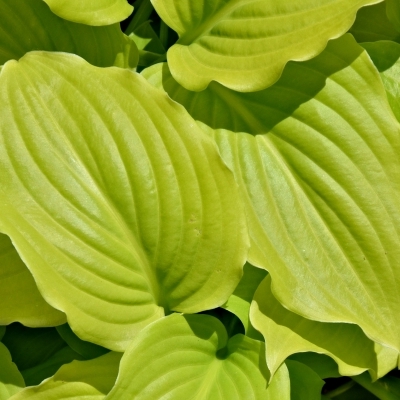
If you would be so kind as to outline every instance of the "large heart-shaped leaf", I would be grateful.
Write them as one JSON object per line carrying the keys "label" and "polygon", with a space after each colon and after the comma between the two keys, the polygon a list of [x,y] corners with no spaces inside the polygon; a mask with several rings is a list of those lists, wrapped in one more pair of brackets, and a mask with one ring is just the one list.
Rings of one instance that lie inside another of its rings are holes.
{"label": "large heart-shaped leaf", "polygon": [[386,6],[387,8],[387,1],[371,6],[362,8],[358,11],[356,19],[349,31],[355,38],[359,42],[370,42],[382,40],[387,40],[400,41],[400,34],[394,27],[387,17]]}
{"label": "large heart-shaped leaf", "polygon": [[285,65],[290,60],[306,60],[315,56],[323,50],[329,39],[336,38],[345,33],[353,23],[357,10],[365,5],[378,3],[382,0],[294,0],[279,1],[273,0],[198,0],[194,2],[190,0],[152,0],[154,7],[163,20],[179,34],[179,41],[168,51],[167,58],[174,78],[187,89],[199,91],[205,89],[210,82],[214,80],[232,89],[244,92],[260,90],[272,85],[280,76]]}
{"label": "large heart-shaped leaf", "polygon": [[[121,32],[118,24],[105,27],[91,27],[63,20],[52,13],[43,0],[0,0],[0,65],[11,59],[18,59],[28,52],[34,50],[59,51],[74,53],[84,58],[92,64],[99,66],[115,66],[134,68],[137,64],[139,55],[135,44]],[[89,2],[82,1],[79,3],[84,4]]]}
{"label": "large heart-shaped leaf", "polygon": [[267,382],[269,373],[266,367],[264,356],[264,344],[240,334],[234,336],[228,340],[226,330],[219,320],[208,315],[197,315],[185,316],[174,314],[146,327],[133,342],[122,358],[120,372],[115,386],[106,399],[111,400],[122,399],[149,400],[165,398],[176,399],[228,399],[232,400],[253,399],[269,399],[268,395]]}
{"label": "large heart-shaped leaf", "polygon": [[0,400],[7,400],[13,395],[21,390],[25,385],[24,381],[16,365],[12,362],[10,354],[4,344],[0,343]]}
{"label": "large heart-shaped leaf", "polygon": [[289,355],[301,352],[311,351],[329,355],[337,362],[341,374],[346,376],[359,374],[368,369],[376,380],[397,366],[398,352],[392,349],[382,347],[369,340],[357,325],[338,323],[325,323],[308,320],[287,310],[275,299],[270,290],[271,282],[270,275],[262,281],[256,292],[251,308],[250,318],[254,327],[261,332],[265,339],[266,347],[266,361],[272,375]]}
{"label": "large heart-shaped leaf", "polygon": [[[331,43],[321,55],[304,63],[289,63],[280,80],[272,87],[256,93],[239,93],[231,91],[215,83],[202,93],[190,93],[159,73],[150,79],[153,84],[163,85],[173,98],[184,105],[193,116],[211,128],[216,128],[215,137],[224,161],[232,168],[246,200],[248,220],[252,244],[248,260],[254,265],[266,268],[272,276],[272,292],[285,307],[309,319],[328,322],[346,322],[358,324],[371,339],[400,350],[400,338],[397,332],[400,321],[400,263],[400,202],[399,126],[390,109],[380,77],[367,54],[349,34]],[[255,136],[231,131],[260,134]]]}
{"label": "large heart-shaped leaf", "polygon": [[65,322],[65,314],[51,307],[42,297],[37,288],[34,280],[30,272],[23,263],[8,237],[0,233],[0,291],[1,295],[0,308],[0,324],[8,325],[13,322],[20,322],[26,326],[35,327],[41,327],[58,325]]}
{"label": "large heart-shaped leaf", "polygon": [[114,384],[118,374],[119,364],[122,354],[120,353],[110,352],[110,353],[89,361],[74,361],[69,364],[63,365],[52,378],[47,379],[38,386],[28,387],[22,390],[10,398],[10,400],[47,400],[51,399],[58,400],[65,399],[100,400],[104,399],[105,395],[110,391]]}
{"label": "large heart-shaped leaf", "polygon": [[106,25],[110,25],[114,23],[119,22],[127,18],[133,12],[133,7],[129,4],[127,0],[99,0],[91,1],[69,0],[44,0],[55,14],[62,18],[75,22],[95,26]]}
{"label": "large heart-shaped leaf", "polygon": [[91,66],[77,56],[38,52],[5,64],[0,74],[0,175],[2,206],[0,228],[10,236],[46,299],[58,309],[65,311],[72,328],[81,339],[122,351],[133,336],[146,325],[164,315],[164,309],[191,313],[217,307],[225,302],[240,280],[248,246],[247,230],[242,202],[232,173],[222,161],[212,140],[204,135],[184,109],[152,86],[138,74],[118,68],[101,69]]}

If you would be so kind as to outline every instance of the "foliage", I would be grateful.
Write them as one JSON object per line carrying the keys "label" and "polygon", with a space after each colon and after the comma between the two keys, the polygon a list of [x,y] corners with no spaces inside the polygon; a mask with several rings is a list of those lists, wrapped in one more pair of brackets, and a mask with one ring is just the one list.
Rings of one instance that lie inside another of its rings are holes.
{"label": "foliage", "polygon": [[0,0],[0,197],[2,206],[0,229],[0,400],[47,399],[252,399],[257,400],[400,399],[399,350],[400,294],[400,8],[397,0],[197,0],[101,0],[97,1],[37,0]]}

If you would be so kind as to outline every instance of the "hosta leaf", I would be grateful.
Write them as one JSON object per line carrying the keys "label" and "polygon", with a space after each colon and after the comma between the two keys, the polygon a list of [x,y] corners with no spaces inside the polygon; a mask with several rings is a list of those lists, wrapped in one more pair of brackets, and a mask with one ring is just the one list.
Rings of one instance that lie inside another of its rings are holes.
{"label": "hosta leaf", "polygon": [[290,60],[306,60],[315,56],[323,50],[329,39],[336,38],[345,33],[353,23],[357,10],[365,5],[378,3],[382,0],[301,0],[288,0],[283,2],[274,0],[199,0],[195,2],[188,0],[151,0],[160,17],[179,34],[179,41],[170,48],[167,54],[168,63],[175,79],[187,89],[198,91],[205,89],[210,82],[214,80],[234,90],[245,92],[261,90],[271,85],[279,78],[286,63]]}
{"label": "hosta leaf", "polygon": [[265,364],[263,343],[239,334],[228,340],[227,334],[224,327],[219,320],[208,315],[191,315],[185,316],[173,314],[146,327],[132,343],[121,360],[120,372],[115,386],[106,399],[110,400],[131,398],[137,400],[169,398],[174,399],[233,399],[269,399],[267,387],[268,371]]}
{"label": "hosta leaf", "polygon": [[12,362],[10,354],[4,344],[0,343],[0,400],[6,400],[26,386],[23,379],[15,364]]}
{"label": "hosta leaf", "polygon": [[52,378],[46,380],[38,386],[30,387],[24,389],[14,396],[9,400],[46,400],[79,399],[102,400],[114,385],[118,372],[119,364],[122,354],[120,353],[110,352],[110,353],[89,361],[74,361],[69,364],[63,365]]}
{"label": "hosta leaf", "polygon": [[243,271],[243,276],[235,290],[228,300],[223,306],[224,308],[233,313],[241,320],[247,334],[252,331],[252,329],[249,318],[250,305],[256,290],[260,283],[267,274],[265,270],[254,267],[246,262]]}
{"label": "hosta leaf", "polygon": [[287,359],[300,362],[306,365],[316,372],[321,379],[330,378],[337,378],[341,376],[338,370],[338,366],[336,362],[331,358],[324,354],[315,353],[309,352],[305,352],[301,353],[297,353],[292,355]]}
{"label": "hosta leaf", "polygon": [[63,339],[60,337],[55,328],[34,328],[36,329],[27,328],[19,324],[12,324],[7,327],[6,333],[2,341],[6,345],[12,356],[13,361],[18,366],[19,370],[24,370],[40,364],[44,362],[61,349],[67,346]]}
{"label": "hosta leaf", "polygon": [[[381,350],[378,345],[369,340],[357,325],[338,323],[325,323],[308,320],[286,309],[275,299],[270,290],[271,282],[269,275],[260,285],[255,294],[251,309],[250,316],[253,326],[262,333],[265,339],[266,347],[266,361],[272,375],[289,355],[301,352],[311,351],[328,355],[338,363],[340,375],[357,375],[369,369],[375,378],[383,376],[397,365],[398,352],[390,349]],[[387,366],[387,357],[390,357],[391,365]],[[383,351],[379,358],[378,351]]]}
{"label": "hosta leaf", "polygon": [[389,19],[397,30],[399,33],[400,31],[400,2],[397,0],[386,0],[387,6],[387,15]]}
{"label": "hosta leaf", "polygon": [[55,14],[64,19],[83,24],[96,26],[105,25],[110,25],[114,23],[119,22],[127,18],[133,12],[133,7],[129,4],[127,0],[101,0],[91,1],[69,0],[44,0]]}
{"label": "hosta leaf", "polygon": [[353,377],[353,380],[365,388],[370,392],[374,394],[378,398],[382,400],[398,400],[400,397],[400,379],[395,377],[390,376],[384,377],[376,382],[372,382],[369,375],[365,373],[358,376]]}
{"label": "hosta leaf", "polygon": [[6,326],[0,326],[0,341],[1,341],[6,331]]}
{"label": "hosta leaf", "polygon": [[55,328],[59,334],[70,347],[85,358],[90,359],[98,357],[109,351],[102,347],[96,345],[92,343],[81,340],[72,330],[68,324],[64,324]]}
{"label": "hosta leaf", "polygon": [[387,1],[371,6],[362,8],[358,11],[356,19],[349,31],[355,38],[359,42],[370,42],[382,40],[387,40],[400,41],[400,34],[394,27],[387,17],[386,6],[387,8]]}
{"label": "hosta leaf", "polygon": [[36,327],[53,326],[65,322],[65,314],[51,307],[42,297],[37,288],[33,277],[20,258],[7,235],[0,234],[0,291],[1,295],[0,308],[0,324],[8,325],[13,322],[22,322],[25,326]]}
{"label": "hosta leaf", "polygon": [[[92,64],[103,67],[113,65],[134,68],[137,64],[139,55],[135,44],[121,32],[118,24],[105,27],[91,27],[63,20],[52,13],[43,0],[0,0],[0,65],[11,59],[18,59],[28,52],[34,50],[59,51],[73,53],[82,57]],[[88,4],[88,1],[81,1],[80,4]]]}
{"label": "hosta leaf", "polygon": [[150,21],[146,21],[137,28],[133,33],[129,35],[129,38],[135,42],[139,50],[139,58],[138,65],[146,67],[161,61],[165,61],[165,50],[159,38],[151,26]]}
{"label": "hosta leaf", "polygon": [[[266,268],[272,276],[272,292],[285,307],[309,319],[327,322],[346,322],[358,324],[371,339],[396,349],[400,348],[399,326],[400,288],[400,204],[399,126],[389,107],[381,80],[369,57],[349,34],[329,43],[322,55],[304,63],[289,63],[280,80],[272,87],[256,93],[237,93],[215,84],[203,93],[191,94],[175,85],[171,97],[183,104],[195,118],[213,128],[221,128],[214,133],[223,159],[234,171],[247,203],[247,213],[252,245],[248,259],[251,264]],[[237,134],[232,132],[264,133],[259,135]]]}
{"label": "hosta leaf", "polygon": [[400,76],[400,44],[389,41],[378,41],[380,42],[368,43],[363,43],[362,45],[367,51],[375,65],[380,72],[380,75],[384,85],[390,105],[397,119],[400,121],[400,86],[399,82]]}
{"label": "hosta leaf", "polygon": [[22,375],[27,386],[31,386],[38,385],[45,379],[53,376],[62,365],[69,363],[75,360],[81,360],[84,358],[82,356],[74,351],[70,347],[66,346],[52,355],[46,360],[43,362],[30,368],[21,371],[21,375]]}
{"label": "hosta leaf", "polygon": [[321,390],[324,384],[324,382],[312,369],[305,365],[297,361],[287,360],[285,363],[287,367],[289,372],[290,382],[291,400],[321,400]]}
{"label": "hosta leaf", "polygon": [[146,325],[164,315],[164,309],[191,313],[217,307],[225,302],[240,280],[248,246],[247,231],[242,203],[232,173],[223,163],[212,140],[203,134],[183,108],[170,100],[165,94],[155,89],[138,74],[118,68],[102,69],[91,66],[77,56],[38,52],[27,55],[18,62],[9,62],[3,67],[0,77],[0,161],[2,210],[0,228],[10,236],[47,300],[67,314],[70,325],[80,338],[116,350],[123,350],[128,342]]}

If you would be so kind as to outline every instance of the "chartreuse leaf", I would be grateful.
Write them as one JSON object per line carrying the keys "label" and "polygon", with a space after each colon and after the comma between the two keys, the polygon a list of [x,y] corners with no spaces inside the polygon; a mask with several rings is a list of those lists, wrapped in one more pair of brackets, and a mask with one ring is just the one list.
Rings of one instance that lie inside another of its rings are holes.
{"label": "chartreuse leaf", "polygon": [[271,280],[269,275],[260,285],[255,294],[250,313],[250,318],[254,327],[261,332],[265,339],[266,347],[266,358],[268,367],[272,375],[287,357],[295,353],[311,351],[328,355],[336,361],[341,375],[357,375],[368,369],[375,378],[383,376],[397,365],[398,352],[392,349],[382,347],[376,344],[366,337],[362,330],[357,325],[340,323],[323,323],[306,319],[284,308],[274,297],[271,292]]}
{"label": "chartreuse leaf", "polygon": [[173,314],[148,326],[134,340],[123,356],[119,375],[115,386],[106,398],[110,400],[131,398],[137,400],[169,398],[174,399],[239,399],[268,399],[267,381],[269,373],[265,364],[264,351],[264,344],[240,334],[233,336],[229,341],[225,328],[219,320],[208,315],[183,315]]}
{"label": "chartreuse leaf", "polygon": [[267,274],[266,270],[254,267],[250,264],[246,263],[243,270],[243,276],[235,290],[228,300],[223,306],[225,309],[235,314],[241,321],[245,329],[246,334],[254,335],[249,318],[250,305],[256,290],[260,283]]}
{"label": "chartreuse leaf", "polygon": [[0,343],[0,400],[6,400],[26,386],[25,385],[24,380],[15,364],[12,362],[10,354],[4,344]]}
{"label": "chartreuse leaf", "polygon": [[95,26],[108,25],[124,20],[132,13],[133,7],[129,4],[127,0],[97,0],[93,1],[67,0],[44,0],[55,14],[64,19],[83,24],[91,25]]}
{"label": "chartreuse leaf", "polygon": [[87,359],[92,359],[104,354],[109,351],[102,347],[96,345],[92,343],[81,340],[72,330],[68,324],[64,324],[55,328],[59,334],[70,347],[82,356]]}
{"label": "chartreuse leaf", "polygon": [[0,308],[0,324],[6,325],[17,321],[22,323],[26,326],[35,327],[53,326],[65,322],[65,314],[55,309],[45,302],[38,290],[32,275],[23,263],[8,237],[0,233],[0,291],[1,295]]}
{"label": "chartreuse leaf", "polygon": [[356,19],[349,31],[355,38],[359,42],[370,42],[384,40],[400,41],[400,34],[388,19],[386,10],[387,6],[387,1],[371,6],[362,8],[358,11]]}
{"label": "chartreuse leaf", "polygon": [[[399,197],[400,169],[399,126],[390,109],[381,80],[368,55],[349,34],[330,42],[324,52],[314,59],[303,63],[289,63],[279,81],[269,89],[254,93],[236,93],[214,83],[203,93],[195,94],[185,91],[157,74],[152,82],[165,85],[172,98],[182,103],[195,118],[215,129],[214,136],[224,160],[233,170],[242,190],[245,200],[252,245],[248,259],[251,264],[268,269],[272,279],[272,292],[285,307],[308,319],[327,322],[345,322],[358,324],[371,339],[399,350],[400,266],[400,210]],[[255,136],[235,132],[264,133]]]}
{"label": "chartreuse leaf", "polygon": [[242,202],[232,173],[222,161],[212,140],[204,135],[184,109],[152,86],[138,74],[118,68],[103,69],[94,67],[74,55],[37,52],[23,57],[19,62],[7,62],[0,74],[0,154],[0,165],[2,209],[0,226],[11,238],[48,302],[66,313],[71,327],[80,338],[116,350],[123,350],[132,338],[145,326],[171,310],[192,313],[217,307],[225,302],[240,280],[248,246],[247,230]]}
{"label": "chartreuse leaf", "polygon": [[288,369],[289,373],[291,389],[291,400],[321,400],[321,390],[324,384],[324,382],[312,369],[305,365],[297,361],[287,360],[285,363]]}
{"label": "chartreuse leaf", "polygon": [[151,0],[162,20],[179,34],[179,41],[168,50],[167,57],[172,74],[177,81],[187,89],[198,91],[204,90],[211,81],[216,81],[232,89],[243,92],[257,91],[272,85],[280,76],[285,65],[290,60],[306,60],[315,56],[323,50],[329,40],[345,33],[353,23],[357,10],[366,5],[378,3],[382,0],[301,0],[288,0],[284,1],[268,0],[199,0],[195,2],[188,0]]}
{"label": "chartreuse leaf", "polygon": [[[0,0],[0,13],[1,17],[0,24],[0,65],[11,59],[18,59],[28,52],[34,50],[59,51],[73,53],[82,57],[92,64],[103,67],[113,65],[130,68],[136,67],[139,55],[136,46],[127,36],[122,33],[118,24],[105,27],[91,27],[63,20],[52,13],[43,0]],[[79,4],[94,4],[100,1],[96,0],[96,2],[80,1]],[[75,3],[68,0],[67,3]]]}
{"label": "chartreuse leaf", "polygon": [[368,43],[363,43],[362,45],[367,51],[375,65],[380,72],[380,75],[384,85],[389,103],[397,119],[400,121],[400,87],[399,83],[400,75],[400,44],[389,41],[378,41],[380,42]]}
{"label": "chartreuse leaf", "polygon": [[44,379],[48,378],[53,376],[62,365],[72,362],[74,360],[81,360],[84,358],[79,354],[77,353],[68,346],[65,346],[60,350],[55,353],[43,362],[30,368],[21,371],[21,375],[22,375],[27,386],[32,386],[40,384]]}
{"label": "chartreuse leaf", "polygon": [[74,361],[61,367],[54,376],[44,381],[38,386],[28,387],[12,397],[10,400],[23,400],[27,399],[32,400],[86,399],[97,400],[102,400],[114,385],[118,372],[119,364],[122,353],[111,352],[95,359],[87,361]]}

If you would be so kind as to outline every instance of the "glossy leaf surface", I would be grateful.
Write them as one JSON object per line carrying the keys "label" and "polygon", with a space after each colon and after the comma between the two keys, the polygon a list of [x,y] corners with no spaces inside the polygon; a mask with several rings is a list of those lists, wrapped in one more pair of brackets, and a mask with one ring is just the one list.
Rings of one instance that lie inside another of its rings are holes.
{"label": "glossy leaf surface", "polygon": [[266,360],[272,375],[285,359],[292,354],[309,351],[328,355],[334,359],[338,365],[341,375],[348,376],[360,374],[367,369],[377,378],[386,374],[397,365],[398,353],[394,350],[381,347],[369,340],[358,326],[350,324],[336,323],[325,323],[308,320],[287,310],[275,299],[270,290],[271,280],[269,276],[259,285],[253,301],[250,316],[253,326],[263,334],[266,344]]}
{"label": "glossy leaf surface", "polygon": [[263,343],[239,334],[228,340],[224,326],[216,318],[206,315],[185,316],[174,314],[154,323],[143,330],[128,349],[121,360],[120,372],[115,386],[106,399],[111,400],[133,398],[138,400],[167,398],[176,399],[230,399],[234,400],[251,399],[269,399],[267,386],[268,372],[265,364]]}
{"label": "glossy leaf surface", "polygon": [[117,377],[121,353],[112,352],[95,359],[87,361],[74,361],[61,367],[53,377],[42,382],[39,386],[29,387],[14,395],[10,400],[60,400],[65,399],[100,400],[104,399],[105,395],[110,391],[114,384]]}
{"label": "glossy leaf surface", "polygon": [[267,269],[271,273],[273,293],[287,308],[309,319],[327,322],[346,322],[358,324],[371,339],[395,348],[400,349],[400,341],[397,332],[400,301],[399,229],[400,225],[400,202],[399,126],[390,109],[381,80],[369,57],[349,34],[330,43],[325,51],[314,59],[303,63],[289,63],[279,81],[271,88],[255,93],[236,93],[216,84],[198,94],[186,91],[161,73],[153,75],[146,73],[152,83],[165,88],[172,98],[183,104],[194,117],[209,129],[215,129],[214,136],[224,160],[234,172],[245,198],[252,245],[248,260],[254,265]]}
{"label": "glossy leaf surface", "polygon": [[133,9],[126,0],[100,0],[90,1],[68,0],[44,0],[55,14],[64,19],[83,24],[96,26],[105,25],[110,25],[114,23],[119,22],[127,18],[132,13]]}
{"label": "glossy leaf surface", "polygon": [[62,324],[65,320],[65,314],[51,307],[43,298],[39,292],[32,275],[20,258],[7,235],[0,234],[0,291],[1,295],[0,308],[0,324],[8,325],[14,322],[22,322],[25,326],[36,327],[52,326]]}
{"label": "glossy leaf surface", "polygon": [[381,0],[304,0],[300,2],[296,0],[289,0],[282,2],[271,0],[246,1],[240,0],[199,0],[194,3],[189,0],[151,0],[160,17],[179,34],[179,41],[168,51],[167,58],[173,77],[187,89],[198,91],[203,90],[214,80],[232,89],[243,92],[257,91],[265,88],[277,81],[286,63],[290,60],[306,60],[315,56],[323,50],[329,39],[336,38],[345,33],[353,23],[357,10],[365,5],[379,3]]}
{"label": "glossy leaf surface", "polygon": [[1,229],[9,235],[33,274],[41,291],[49,303],[64,311],[72,328],[80,338],[117,350],[123,350],[132,337],[146,325],[164,315],[164,309],[191,313],[217,307],[225,302],[240,280],[248,246],[243,206],[232,174],[222,161],[212,140],[203,134],[183,108],[155,89],[139,75],[119,68],[99,69],[72,55],[36,52],[27,55],[18,62],[9,62],[3,67],[0,77],[0,104],[19,105],[14,108],[0,108],[0,118],[2,122],[0,148],[1,193],[4,212],[0,219]]}
{"label": "glossy leaf surface", "polygon": [[43,0],[0,0],[0,15],[2,15],[0,22],[0,66],[10,59],[18,59],[28,52],[34,50],[59,51],[73,53],[85,58],[91,64],[103,67],[114,65],[125,68],[132,68],[136,67],[139,55],[135,44],[121,32],[118,24],[105,27],[91,27],[63,20],[52,13]]}

